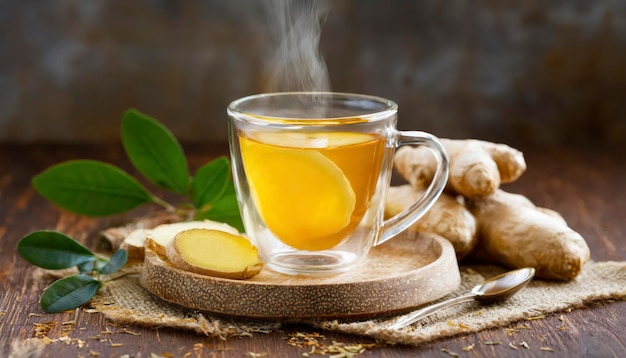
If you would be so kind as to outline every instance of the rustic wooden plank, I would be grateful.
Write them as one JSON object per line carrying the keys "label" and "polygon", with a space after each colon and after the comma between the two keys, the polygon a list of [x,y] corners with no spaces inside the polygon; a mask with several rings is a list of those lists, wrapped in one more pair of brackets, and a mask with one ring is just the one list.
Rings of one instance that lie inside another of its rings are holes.
{"label": "rustic wooden plank", "polygon": [[[98,159],[116,163],[129,171],[133,171],[119,146],[29,146],[5,145],[0,148],[0,267],[0,356],[7,356],[12,343],[34,337],[36,324],[51,321],[58,322],[47,335],[55,340],[68,332],[73,341],[52,343],[46,347],[44,357],[89,356],[91,350],[103,357],[115,357],[125,354],[132,356],[170,353],[174,356],[241,357],[250,352],[270,356],[300,356],[312,347],[295,347],[288,344],[288,339],[298,332],[319,333],[325,336],[324,342],[330,344],[334,339],[349,343],[374,343],[371,339],[313,330],[306,326],[287,326],[282,331],[222,341],[186,332],[133,326],[117,327],[110,324],[100,314],[83,311],[44,315],[37,303],[46,283],[32,277],[34,269],[15,254],[15,246],[20,237],[33,230],[45,228],[65,230],[90,246],[95,245],[97,230],[126,221],[141,213],[141,209],[127,214],[105,219],[88,219],[61,212],[38,196],[29,185],[32,176],[51,165],[63,160],[82,158]],[[626,164],[619,153],[625,153],[624,148],[555,148],[547,150],[527,151],[528,170],[518,182],[506,185],[504,189],[525,194],[537,204],[557,210],[588,240],[593,260],[626,260],[626,219]],[[601,357],[626,356],[626,320],[626,300],[607,304],[590,304],[588,308],[515,324],[528,326],[514,333],[501,328],[441,340],[419,347],[385,346],[369,349],[362,357],[413,357],[448,356],[441,348],[465,357],[500,356],[532,357],[541,356],[592,356]],[[208,148],[194,147],[189,152],[191,167],[196,167],[217,156],[226,154],[225,146]],[[540,347],[548,347],[554,351],[542,351]],[[78,339],[83,340],[85,345],[79,347]],[[527,342],[529,349],[524,348],[521,342]]]}

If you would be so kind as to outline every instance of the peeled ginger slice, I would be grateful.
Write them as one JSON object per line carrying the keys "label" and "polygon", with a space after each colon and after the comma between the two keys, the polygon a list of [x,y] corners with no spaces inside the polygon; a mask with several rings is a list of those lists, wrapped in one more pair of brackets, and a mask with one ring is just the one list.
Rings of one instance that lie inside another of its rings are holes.
{"label": "peeled ginger slice", "polygon": [[179,232],[166,246],[166,255],[169,261],[176,267],[183,270],[200,274],[231,279],[248,279],[259,273],[263,266],[258,254],[257,248],[250,243],[245,237],[218,230],[206,229],[190,229]]}
{"label": "peeled ginger slice", "polygon": [[145,230],[145,237],[147,240],[146,246],[162,256],[166,256],[166,245],[180,232],[186,230],[200,228],[205,229],[218,230],[230,233],[237,236],[239,233],[237,229],[227,224],[209,220],[197,221],[187,221],[160,225],[150,230]]}

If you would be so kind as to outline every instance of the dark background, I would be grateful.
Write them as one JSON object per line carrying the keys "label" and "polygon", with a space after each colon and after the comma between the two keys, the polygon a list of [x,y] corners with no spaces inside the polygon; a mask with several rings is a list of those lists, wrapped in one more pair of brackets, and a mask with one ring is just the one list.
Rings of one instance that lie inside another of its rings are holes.
{"label": "dark background", "polygon": [[[599,0],[595,1],[451,1],[435,0],[413,1],[336,0],[329,3],[330,11],[323,27],[320,50],[329,70],[332,90],[373,94],[393,99],[400,105],[399,128],[425,130],[442,137],[487,139],[517,146],[608,145],[626,143],[626,1]],[[85,0],[45,1],[0,0],[0,142],[24,143],[41,142],[117,142],[122,113],[131,106],[155,117],[168,126],[181,141],[200,143],[226,142],[226,107],[235,98],[264,91],[265,67],[272,48],[265,11],[259,0],[178,1],[160,0],[125,1]]]}

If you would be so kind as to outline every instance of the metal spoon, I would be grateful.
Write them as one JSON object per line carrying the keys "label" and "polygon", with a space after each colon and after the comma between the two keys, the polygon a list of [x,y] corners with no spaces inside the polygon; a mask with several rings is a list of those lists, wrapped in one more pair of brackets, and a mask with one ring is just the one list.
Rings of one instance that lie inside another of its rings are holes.
{"label": "metal spoon", "polygon": [[468,293],[424,308],[399,318],[388,327],[392,329],[396,329],[404,327],[436,312],[443,309],[456,304],[473,300],[486,303],[502,301],[507,299],[523,288],[531,281],[535,273],[535,268],[523,268],[499,275],[491,278],[480,285],[476,286]]}

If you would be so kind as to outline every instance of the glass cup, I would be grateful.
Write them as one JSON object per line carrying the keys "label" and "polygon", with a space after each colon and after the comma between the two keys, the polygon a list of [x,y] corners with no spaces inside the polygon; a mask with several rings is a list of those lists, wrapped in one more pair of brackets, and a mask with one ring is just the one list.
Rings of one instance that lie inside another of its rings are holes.
{"label": "glass cup", "polygon": [[[285,274],[326,275],[345,272],[366,257],[371,248],[395,236],[416,222],[431,207],[445,187],[448,176],[448,158],[444,148],[436,137],[425,132],[396,130],[397,105],[389,100],[367,95],[324,92],[285,92],[254,95],[234,101],[228,107],[230,153],[234,179],[240,210],[247,235],[258,249],[260,257],[267,267]],[[438,163],[434,179],[421,198],[403,212],[384,221],[384,206],[387,189],[390,184],[395,148],[406,144],[425,146],[431,150]]]}

